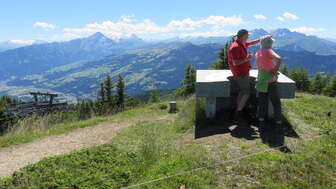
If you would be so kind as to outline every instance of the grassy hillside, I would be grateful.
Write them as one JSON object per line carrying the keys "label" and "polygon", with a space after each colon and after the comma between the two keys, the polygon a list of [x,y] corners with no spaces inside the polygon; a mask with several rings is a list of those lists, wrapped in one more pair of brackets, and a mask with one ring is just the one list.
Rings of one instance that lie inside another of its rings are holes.
{"label": "grassy hillside", "polygon": [[[299,137],[291,137],[286,134],[285,144],[293,153],[284,153],[276,149],[255,155],[252,153],[268,151],[272,148],[259,137],[251,138],[237,137],[230,126],[230,132],[198,139],[194,140],[195,102],[194,98],[179,102],[179,111],[177,115],[169,114],[162,120],[142,122],[123,131],[108,144],[60,156],[45,159],[35,164],[26,167],[7,178],[0,181],[0,188],[60,188],[75,185],[81,188],[118,188],[151,180],[201,167],[209,167],[197,171],[188,173],[140,186],[139,188],[177,188],[181,184],[186,184],[187,188],[333,188],[336,184],[336,134],[319,138],[315,137],[335,130],[336,117],[328,115],[336,115],[336,100],[328,97],[297,94],[297,100],[284,100],[284,113]],[[117,119],[122,120],[127,120],[141,113],[143,111],[132,110],[118,114]],[[157,112],[160,108],[155,104],[145,108],[149,112]],[[250,155],[251,156],[224,163],[225,161]]]}

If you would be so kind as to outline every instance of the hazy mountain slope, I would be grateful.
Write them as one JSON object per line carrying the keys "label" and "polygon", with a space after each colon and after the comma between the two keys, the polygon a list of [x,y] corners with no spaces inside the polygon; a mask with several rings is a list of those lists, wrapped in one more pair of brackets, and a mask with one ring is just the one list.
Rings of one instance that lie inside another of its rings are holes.
{"label": "hazy mountain slope", "polygon": [[267,34],[272,34],[276,41],[274,45],[274,47],[281,48],[279,49],[289,50],[288,47],[296,47],[296,49],[300,49],[312,52],[317,52],[315,53],[320,54],[327,55],[336,54],[336,43],[314,36],[306,35],[301,33],[295,32],[293,32],[287,29],[279,29],[272,31],[268,32],[262,29],[251,30],[251,34],[250,38],[253,39],[257,39]]}
{"label": "hazy mountain slope", "polygon": [[161,42],[165,43],[178,42],[190,42],[197,45],[213,43],[222,44],[226,43],[226,41],[230,39],[230,37],[222,36],[224,37],[217,36],[219,37],[205,37],[201,36],[199,37],[191,37],[177,38],[173,38],[161,41]]}
{"label": "hazy mountain slope", "polygon": [[310,74],[310,75],[314,75],[317,72],[325,72],[329,74],[330,75],[335,75],[336,73],[336,55],[318,55],[314,53],[306,51],[297,52],[291,51],[281,50],[276,51],[283,57],[283,63],[286,64],[291,68],[303,67],[303,68],[307,69]]}
{"label": "hazy mountain slope", "polygon": [[333,42],[335,42],[336,44],[336,39],[334,38],[326,38],[326,40]]}
{"label": "hazy mountain slope", "polygon": [[[330,75],[335,75],[336,73],[336,55],[319,55],[315,53],[307,51],[304,50],[299,47],[293,46],[286,46],[286,48],[274,48],[274,49],[282,58],[282,64],[286,64],[290,69],[301,67],[307,69],[308,73],[312,76],[317,72],[324,72],[329,74]],[[257,46],[249,48],[249,51],[254,54],[259,48],[260,47]],[[253,61],[254,65],[256,64]]]}
{"label": "hazy mountain slope", "polygon": [[[187,42],[162,42],[155,44],[148,43],[135,36],[117,41],[113,41],[100,33],[97,33],[87,38],[78,39],[67,42],[36,45],[21,48],[0,53],[0,82],[0,94],[11,94],[20,95],[27,91],[22,89],[48,90],[65,94],[72,97],[87,98],[95,97],[99,83],[107,74],[111,74],[115,81],[117,74],[122,73],[125,78],[127,85],[126,91],[130,94],[138,94],[153,88],[162,88],[171,89],[179,87],[180,82],[184,76],[184,68],[189,64],[193,64],[198,69],[207,69],[217,58],[217,53],[222,45],[210,44],[197,45]],[[302,67],[307,68],[311,75],[317,72],[326,72],[331,75],[336,74],[336,55],[320,55],[307,51],[302,42],[303,38],[309,41],[319,40],[321,45],[331,47],[334,43],[328,41],[327,45],[322,45],[323,40],[284,29],[273,31],[276,40],[276,50],[283,58],[283,63],[287,64],[289,68]],[[270,33],[262,29],[251,31],[251,40]],[[256,46],[249,49],[252,54],[260,47]],[[284,37],[289,35],[292,37]]]}
{"label": "hazy mountain slope", "polygon": [[[82,98],[95,97],[100,82],[107,74],[111,74],[115,81],[118,74],[122,73],[126,81],[128,94],[138,94],[153,88],[160,88],[173,89],[179,87],[180,83],[184,76],[184,68],[189,64],[193,64],[198,69],[208,69],[211,64],[217,59],[217,54],[221,46],[212,44],[196,45],[189,43],[171,43],[169,44],[161,44],[139,49],[131,50],[89,61],[82,61],[69,64],[51,69],[44,73],[38,74],[30,75],[21,79],[14,79],[7,83],[8,85],[25,87],[32,86],[43,89],[49,89]],[[330,74],[336,74],[336,55],[323,56],[306,51],[298,51],[298,52],[276,49],[276,50],[283,58],[283,63],[288,65],[289,68],[302,67],[306,67],[311,75],[317,72],[326,72]],[[259,47],[249,48],[250,52],[254,53]]]}
{"label": "hazy mountain slope", "polygon": [[100,33],[96,33],[91,36],[84,38],[77,39],[65,42],[58,42],[41,44],[28,46],[7,51],[0,53],[0,80],[8,79],[13,76],[16,77],[21,77],[27,75],[39,73],[46,71],[53,68],[77,61],[83,60],[87,60],[104,56],[119,52],[125,49],[135,48],[146,44],[140,39],[133,37],[129,39],[122,40],[118,42],[108,38]]}
{"label": "hazy mountain slope", "polygon": [[108,73],[115,79],[118,73],[122,73],[127,83],[127,92],[130,94],[136,94],[154,88],[166,88],[170,89],[179,87],[180,81],[184,76],[184,68],[189,64],[193,64],[199,69],[207,69],[212,62],[217,58],[216,54],[220,46],[212,45],[205,45],[197,46],[190,43],[172,43],[170,44],[162,44],[135,50],[130,50],[117,54],[90,61],[84,61],[66,65],[52,69],[42,74],[31,75],[21,79],[12,81],[7,84],[18,86],[33,86],[41,88],[46,88],[83,97],[94,97],[100,82]]}
{"label": "hazy mountain slope", "polygon": [[[271,31],[267,31],[263,29],[255,29],[250,31],[250,40],[258,39],[263,36],[268,35],[272,35],[276,40],[275,47],[286,50],[304,51],[317,52],[315,53],[320,54],[327,55],[336,54],[336,41],[328,40],[309,35],[304,35],[306,34],[291,31],[288,29],[278,29]],[[231,37],[188,37],[184,38],[176,38],[165,40],[169,42],[173,41],[186,42],[190,42],[194,44],[198,44],[217,43],[223,45]]]}
{"label": "hazy mountain slope", "polygon": [[39,40],[19,41],[21,40],[7,40],[9,41],[1,42],[0,43],[0,52],[2,52],[8,50],[14,49],[26,46],[37,44],[42,44],[47,42],[40,40]]}
{"label": "hazy mountain slope", "polygon": [[[119,41],[115,41],[106,37],[102,33],[97,33],[86,38],[82,38],[64,42],[59,42],[40,44],[28,46],[7,51],[0,53],[0,80],[6,80],[12,77],[23,77],[27,75],[38,74],[54,68],[78,61],[88,60],[113,54],[118,53],[124,50],[138,48],[153,44],[153,42],[147,42],[134,35],[126,39],[120,39]],[[275,47],[287,51],[306,51],[315,52],[318,54],[336,54],[336,43],[323,39],[318,38],[314,36],[309,36],[296,32],[292,32],[287,29],[279,29],[269,32],[262,29],[258,29],[250,31],[251,35],[250,39],[257,39],[266,34],[273,34],[276,40]],[[229,37],[192,37],[190,38],[184,38],[172,39],[172,41],[177,41],[184,42],[189,41],[195,44],[200,44],[217,43],[222,45]],[[169,44],[169,40],[156,42],[158,44],[165,45]]]}

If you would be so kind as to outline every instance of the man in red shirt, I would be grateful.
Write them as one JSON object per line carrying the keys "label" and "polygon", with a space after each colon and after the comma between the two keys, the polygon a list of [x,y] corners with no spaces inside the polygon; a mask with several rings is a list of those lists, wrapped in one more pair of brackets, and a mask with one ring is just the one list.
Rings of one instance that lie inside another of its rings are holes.
{"label": "man in red shirt", "polygon": [[237,38],[231,45],[228,52],[228,59],[229,67],[238,86],[239,90],[239,94],[237,98],[237,107],[234,119],[236,121],[241,117],[243,108],[244,108],[249,98],[250,94],[250,87],[249,72],[251,68],[250,61],[253,57],[253,54],[248,53],[247,48],[250,46],[258,44],[261,40],[250,41],[252,42],[247,42],[249,35],[248,31],[244,29],[239,30],[236,36]]}

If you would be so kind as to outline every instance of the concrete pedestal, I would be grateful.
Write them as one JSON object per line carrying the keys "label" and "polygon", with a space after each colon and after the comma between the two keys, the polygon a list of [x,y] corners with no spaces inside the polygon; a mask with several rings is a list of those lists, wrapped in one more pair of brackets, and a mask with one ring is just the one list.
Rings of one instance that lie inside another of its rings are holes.
{"label": "concrete pedestal", "polygon": [[206,113],[206,117],[208,118],[212,118],[216,116],[217,109],[215,108],[217,107],[216,104],[216,98],[206,98],[205,105]]}
{"label": "concrete pedestal", "polygon": [[[196,98],[205,98],[205,109],[207,118],[214,118],[219,110],[223,109],[227,109],[234,108],[236,103],[233,94],[233,90],[236,90],[236,88],[230,79],[232,76],[231,70],[197,70],[196,77]],[[280,98],[286,98],[290,99],[295,97],[295,82],[286,76],[280,73],[278,80],[278,84],[279,94]],[[258,74],[258,70],[250,70],[250,77],[255,79]],[[268,112],[269,116],[273,116],[273,105],[269,102]]]}

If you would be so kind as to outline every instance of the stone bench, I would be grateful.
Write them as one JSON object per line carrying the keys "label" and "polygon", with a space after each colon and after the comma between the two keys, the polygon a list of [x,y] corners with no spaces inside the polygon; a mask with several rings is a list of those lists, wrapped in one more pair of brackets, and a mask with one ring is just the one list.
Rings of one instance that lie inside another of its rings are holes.
{"label": "stone bench", "polygon": [[[196,75],[196,98],[205,98],[205,110],[207,118],[214,118],[219,110],[223,109],[234,108],[236,102],[233,102],[232,94],[233,90],[237,89],[232,79],[232,74],[230,70],[197,70]],[[295,97],[295,82],[280,72],[278,80],[278,87],[280,98],[285,99],[290,99]],[[256,79],[258,74],[258,70],[250,70],[250,76],[252,81]],[[273,114],[273,108],[271,103],[269,103],[268,113],[271,117]]]}

